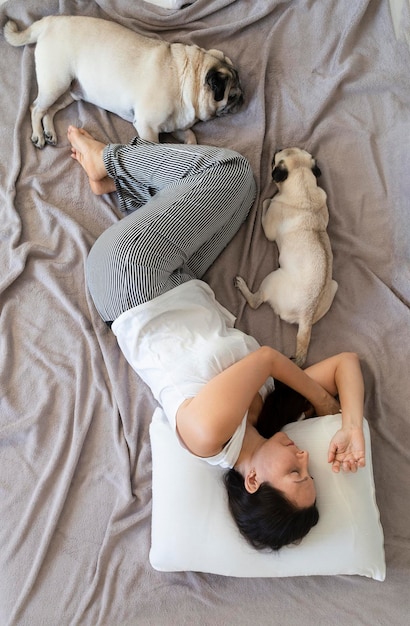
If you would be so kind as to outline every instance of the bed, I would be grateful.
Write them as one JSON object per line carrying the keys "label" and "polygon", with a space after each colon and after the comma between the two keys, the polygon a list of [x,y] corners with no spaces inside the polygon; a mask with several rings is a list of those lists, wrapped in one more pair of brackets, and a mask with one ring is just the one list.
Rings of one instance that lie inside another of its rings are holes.
{"label": "bed", "polygon": [[222,49],[237,65],[245,92],[245,105],[238,113],[195,126],[198,143],[234,148],[250,160],[257,184],[257,198],[246,223],[205,276],[221,303],[237,316],[236,326],[291,356],[294,350],[296,328],[279,320],[266,304],[252,312],[232,283],[238,272],[254,287],[277,265],[277,250],[264,236],[261,226],[262,201],[274,194],[270,165],[275,149],[292,146],[304,147],[316,156],[322,171],[320,183],[328,195],[330,237],[334,254],[334,276],[340,287],[329,312],[313,329],[307,364],[347,349],[360,355],[366,386],[365,412],[370,428],[377,502],[383,529],[387,570],[384,582],[358,575],[270,577],[237,577],[190,571],[161,572],[151,566],[152,459],[149,430],[156,403],[121,355],[113,334],[97,315],[85,285],[84,265],[89,249],[100,233],[121,216],[114,196],[92,196],[82,169],[71,158],[65,132],[70,122],[85,128],[102,141],[127,142],[134,134],[131,124],[91,105],[77,102],[56,116],[59,145],[39,151],[30,142],[29,106],[36,94],[32,46],[12,48],[0,37],[1,116],[0,381],[0,624],[112,626],[190,624],[234,625],[407,624],[410,611],[410,412],[409,372],[410,352],[410,98],[409,3],[395,3],[395,14],[383,0],[236,0],[198,0],[179,9],[166,9],[143,1],[121,0],[10,0],[0,6],[0,27],[9,16],[23,26],[47,14],[90,15],[116,21],[134,30],[169,40]]}

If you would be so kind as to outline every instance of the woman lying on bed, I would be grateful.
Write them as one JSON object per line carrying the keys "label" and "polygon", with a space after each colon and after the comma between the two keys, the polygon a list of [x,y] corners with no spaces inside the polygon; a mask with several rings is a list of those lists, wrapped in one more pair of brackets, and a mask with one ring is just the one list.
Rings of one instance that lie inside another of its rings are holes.
{"label": "woman lying on bed", "polygon": [[181,444],[193,454],[212,464],[230,468],[226,478],[230,507],[241,531],[254,546],[276,549],[301,539],[318,520],[314,481],[309,472],[307,451],[301,450],[279,429],[285,424],[283,419],[275,424],[265,417],[275,378],[308,400],[317,415],[333,414],[342,409],[342,427],[330,441],[328,460],[334,470],[354,471],[365,464],[363,429],[363,381],[358,358],[352,353],[339,354],[304,370],[272,348],[259,346],[255,339],[234,328],[235,317],[216,301],[213,291],[201,278],[229,242],[245,219],[255,197],[254,179],[247,160],[233,151],[205,146],[154,144],[136,138],[129,145],[103,144],[95,140],[85,130],[69,127],[68,132],[73,158],[83,165],[95,194],[117,191],[122,208],[128,215],[105,231],[96,241],[89,255],[86,271],[89,289],[100,316],[111,327],[125,356],[138,375],[147,383],[166,414]]}

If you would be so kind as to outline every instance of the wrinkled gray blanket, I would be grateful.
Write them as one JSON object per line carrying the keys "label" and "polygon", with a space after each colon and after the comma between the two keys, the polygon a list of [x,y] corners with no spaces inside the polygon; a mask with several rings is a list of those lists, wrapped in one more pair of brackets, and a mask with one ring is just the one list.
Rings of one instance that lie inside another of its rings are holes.
{"label": "wrinkled gray blanket", "polygon": [[291,356],[294,352],[296,328],[279,321],[267,305],[252,312],[233,286],[232,277],[239,272],[255,287],[277,264],[276,248],[265,239],[261,226],[261,202],[274,193],[269,166],[275,149],[296,145],[315,153],[322,171],[321,185],[327,191],[330,214],[329,232],[334,252],[334,275],[340,286],[331,310],[313,329],[308,364],[342,350],[356,350],[361,357],[366,386],[366,413],[371,429],[377,499],[385,535],[387,574],[384,584],[355,576],[281,579],[239,579],[192,573],[165,574],[154,571],[149,564],[151,496],[151,458],[148,429],[154,406],[150,393],[126,364],[109,329],[98,318],[84,284],[84,263],[91,245],[99,234],[120,217],[115,196],[93,197],[82,169],[71,158],[65,133],[69,122],[83,126],[102,141],[127,142],[134,134],[132,125],[89,104],[75,103],[56,117],[59,145],[39,151],[30,143],[29,105],[36,95],[32,46],[12,49],[0,35],[1,128],[0,191],[0,547],[0,623],[40,625],[77,624],[92,626],[195,624],[227,625],[407,624],[409,612],[410,542],[410,413],[409,373],[410,353],[410,55],[405,36],[410,24],[407,2],[395,32],[387,0],[200,0],[176,12],[135,0],[11,0],[0,7],[0,27],[9,15],[22,26],[48,14],[85,14],[115,20],[135,30],[176,41],[223,49],[238,66],[247,101],[240,113],[196,126],[198,142],[231,147],[249,157],[258,185],[258,197],[246,223],[206,276],[221,302],[238,316],[237,326]]}

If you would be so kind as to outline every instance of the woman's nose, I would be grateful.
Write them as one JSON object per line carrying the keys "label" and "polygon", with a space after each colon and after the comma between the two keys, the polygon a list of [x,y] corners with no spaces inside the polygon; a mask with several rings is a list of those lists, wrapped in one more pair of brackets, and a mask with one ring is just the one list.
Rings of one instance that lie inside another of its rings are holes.
{"label": "woman's nose", "polygon": [[300,458],[307,461],[309,457],[309,453],[305,450],[298,450],[296,454]]}

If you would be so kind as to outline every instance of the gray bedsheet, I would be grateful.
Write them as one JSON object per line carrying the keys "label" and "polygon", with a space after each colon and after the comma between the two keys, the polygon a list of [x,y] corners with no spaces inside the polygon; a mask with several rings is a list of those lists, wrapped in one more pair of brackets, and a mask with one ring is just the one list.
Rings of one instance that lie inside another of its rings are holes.
{"label": "gray bedsheet", "polygon": [[276,248],[264,238],[260,221],[262,200],[274,193],[269,167],[274,149],[297,145],[314,153],[322,170],[321,186],[327,191],[330,214],[329,232],[334,252],[334,275],[340,287],[329,314],[314,327],[308,360],[309,364],[341,350],[355,350],[361,356],[366,385],[366,415],[370,423],[377,497],[385,534],[387,576],[384,584],[356,576],[277,579],[239,579],[192,573],[163,574],[150,567],[151,459],[148,430],[154,404],[149,392],[126,364],[109,329],[98,318],[84,284],[84,262],[94,239],[120,216],[114,196],[93,197],[82,169],[71,158],[65,133],[69,122],[83,126],[103,141],[126,142],[134,135],[132,125],[89,104],[77,103],[57,115],[58,147],[37,151],[30,142],[29,105],[36,95],[32,47],[12,48],[0,36],[1,128],[0,191],[0,624],[36,625],[77,624],[93,626],[193,624],[227,625],[407,624],[409,612],[410,534],[410,414],[409,374],[410,352],[410,217],[410,55],[405,36],[410,24],[407,2],[394,31],[387,0],[200,0],[178,12],[131,0],[11,0],[0,7],[0,26],[8,15],[24,26],[46,14],[83,14],[110,18],[138,31],[177,41],[224,49],[239,68],[247,102],[238,114],[196,126],[198,142],[235,148],[250,159],[258,186],[258,197],[246,223],[206,276],[221,302],[238,316],[237,326],[291,356],[294,351],[296,328],[279,321],[267,305],[251,312],[233,286],[232,277],[239,272],[255,287],[277,264]]}

